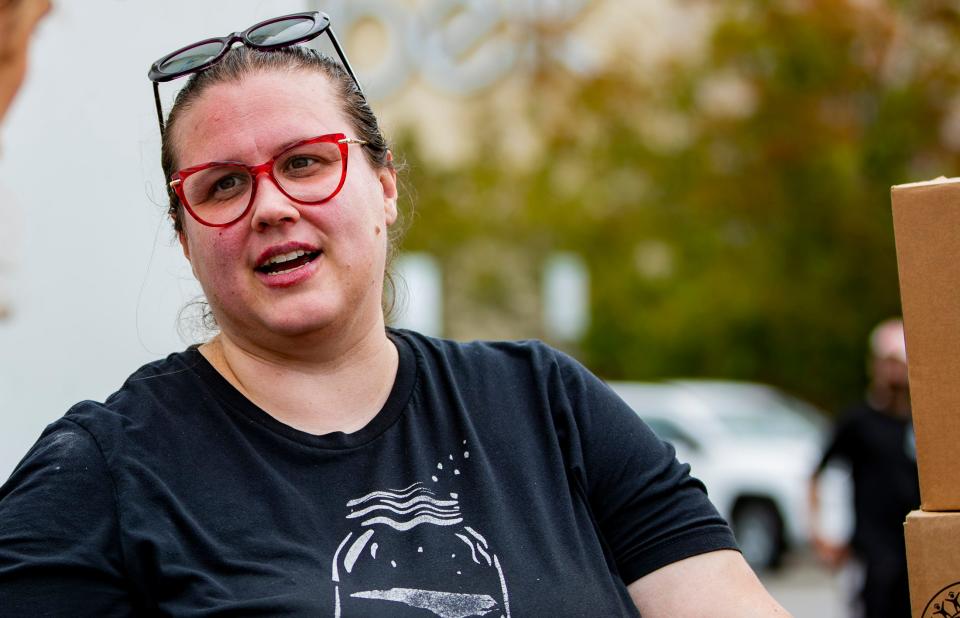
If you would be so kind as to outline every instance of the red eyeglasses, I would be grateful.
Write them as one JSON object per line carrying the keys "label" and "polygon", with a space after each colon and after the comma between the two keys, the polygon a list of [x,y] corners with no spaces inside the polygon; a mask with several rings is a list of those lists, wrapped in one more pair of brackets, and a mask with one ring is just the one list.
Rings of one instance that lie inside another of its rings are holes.
{"label": "red eyeglasses", "polygon": [[183,169],[173,174],[170,184],[191,216],[201,224],[213,227],[226,227],[243,218],[251,208],[256,195],[258,179],[261,174],[266,174],[284,195],[298,204],[319,205],[332,199],[344,186],[348,165],[348,145],[353,144],[366,144],[361,140],[347,137],[340,132],[302,140],[287,148],[266,162],[253,166],[231,161],[216,161]]}

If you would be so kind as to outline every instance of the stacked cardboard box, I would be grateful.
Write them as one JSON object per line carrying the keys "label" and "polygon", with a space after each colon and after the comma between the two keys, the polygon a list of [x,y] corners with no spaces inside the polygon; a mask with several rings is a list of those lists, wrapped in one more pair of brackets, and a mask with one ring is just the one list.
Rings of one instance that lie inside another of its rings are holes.
{"label": "stacked cardboard box", "polygon": [[914,618],[960,618],[960,178],[940,180],[896,186],[892,190],[893,213],[897,252],[921,495],[921,509],[908,515],[905,525],[912,611]]}

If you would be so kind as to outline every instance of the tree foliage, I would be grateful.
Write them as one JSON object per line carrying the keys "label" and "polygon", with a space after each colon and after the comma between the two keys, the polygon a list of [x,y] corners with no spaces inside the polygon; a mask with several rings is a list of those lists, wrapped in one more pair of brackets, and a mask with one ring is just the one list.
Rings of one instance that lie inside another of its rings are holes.
{"label": "tree foliage", "polygon": [[491,117],[477,116],[475,154],[459,166],[439,168],[420,161],[416,141],[408,138],[400,149],[411,163],[408,182],[416,191],[416,217],[404,248],[432,252],[444,262],[450,336],[543,336],[537,287],[543,258],[551,250],[574,250],[586,258],[591,274],[592,326],[580,342],[564,344],[602,377],[624,379],[696,376],[757,380],[777,384],[830,407],[855,396],[864,383],[866,335],[875,323],[900,311],[889,197],[890,185],[956,173],[960,143],[958,13],[948,2],[729,0],[718,10],[706,53],[698,60],[668,63],[654,75],[640,74],[627,62],[598,69],[587,78],[574,78],[545,63],[531,80],[531,94],[516,111],[537,138],[530,157],[520,162],[506,150],[512,136],[497,131]]}

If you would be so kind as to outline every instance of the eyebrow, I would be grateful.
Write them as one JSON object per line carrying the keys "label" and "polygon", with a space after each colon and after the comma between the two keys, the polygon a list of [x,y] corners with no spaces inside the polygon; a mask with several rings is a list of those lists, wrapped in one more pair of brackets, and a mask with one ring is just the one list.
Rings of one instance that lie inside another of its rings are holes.
{"label": "eyebrow", "polygon": [[[195,165],[184,167],[180,161],[180,154],[175,152],[174,160],[177,161],[177,170],[189,169],[189,168],[214,162],[247,165],[249,164],[239,158],[232,158],[214,159],[195,164]],[[283,143],[271,151],[270,159],[274,158],[297,143],[307,140],[320,135],[327,135],[322,133],[316,136],[306,135],[308,136],[301,135]],[[257,165],[263,162],[256,162],[248,165]]]}
{"label": "eyebrow", "polygon": [[[283,152],[296,144],[305,140],[310,139],[310,137],[305,137],[301,136],[285,142],[279,146],[271,150],[272,154],[270,156],[271,159],[276,157]],[[241,158],[237,157],[236,158],[216,159],[207,162],[212,162],[216,161],[226,163],[234,163],[242,165],[257,165],[264,162],[260,161],[251,163],[244,162]]]}
{"label": "eyebrow", "polygon": [[308,136],[306,137],[302,136],[286,142],[273,151],[271,157],[275,157],[284,151],[296,144],[303,141],[312,138]]}

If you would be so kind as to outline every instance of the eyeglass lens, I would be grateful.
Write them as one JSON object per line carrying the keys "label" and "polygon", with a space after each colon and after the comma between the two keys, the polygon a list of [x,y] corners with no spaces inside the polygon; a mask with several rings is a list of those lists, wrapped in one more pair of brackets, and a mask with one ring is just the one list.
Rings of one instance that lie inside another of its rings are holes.
{"label": "eyeglass lens", "polygon": [[[308,34],[314,25],[314,19],[307,17],[295,17],[272,22],[264,25],[248,33],[248,41],[254,45],[265,47],[280,45],[294,41]],[[171,74],[187,72],[213,59],[223,51],[224,43],[220,41],[211,41],[190,48],[166,60],[159,68],[162,73]]]}
{"label": "eyeglass lens", "polygon": [[185,72],[202,65],[218,55],[223,50],[224,44],[219,41],[212,41],[195,46],[184,51],[166,60],[159,68],[163,73],[170,74]]}
{"label": "eyeglass lens", "polygon": [[[273,177],[280,188],[291,197],[302,202],[322,202],[335,193],[345,172],[345,168],[338,143],[318,142],[298,146],[280,155],[273,164]],[[248,168],[240,165],[220,164],[191,174],[184,179],[182,190],[187,203],[197,216],[208,223],[221,224],[233,221],[245,212],[251,200],[255,179]]]}
{"label": "eyeglass lens", "polygon": [[299,17],[281,20],[266,24],[248,33],[248,40],[255,45],[264,46],[278,45],[295,40],[308,34],[314,26],[314,20],[307,17]]}

